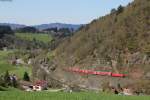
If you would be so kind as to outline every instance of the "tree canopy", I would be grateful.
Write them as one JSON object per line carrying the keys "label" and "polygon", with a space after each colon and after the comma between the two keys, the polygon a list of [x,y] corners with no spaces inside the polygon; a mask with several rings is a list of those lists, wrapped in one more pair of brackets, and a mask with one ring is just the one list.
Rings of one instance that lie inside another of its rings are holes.
{"label": "tree canopy", "polygon": [[1,38],[5,35],[13,35],[14,33],[10,27],[11,26],[4,26],[0,25],[0,38]]}
{"label": "tree canopy", "polygon": [[23,33],[35,33],[39,31],[37,29],[33,27],[28,26],[26,27],[17,29],[16,32]]}

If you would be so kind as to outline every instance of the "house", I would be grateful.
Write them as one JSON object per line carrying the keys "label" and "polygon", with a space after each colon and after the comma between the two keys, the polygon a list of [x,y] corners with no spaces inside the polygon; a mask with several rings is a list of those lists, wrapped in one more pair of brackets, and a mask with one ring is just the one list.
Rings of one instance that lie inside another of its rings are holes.
{"label": "house", "polygon": [[30,65],[32,64],[32,59],[29,59],[27,64]]}
{"label": "house", "polygon": [[21,59],[15,58],[16,59],[13,59],[9,62],[13,65],[22,65],[26,63]]}
{"label": "house", "polygon": [[133,95],[133,94],[132,90],[128,88],[124,88],[123,90],[123,94],[126,95]]}
{"label": "house", "polygon": [[22,64],[21,65],[26,63],[21,59],[16,59],[16,64],[18,65]]}
{"label": "house", "polygon": [[48,86],[47,81],[43,80],[38,80],[38,82],[37,80],[33,86],[33,90],[35,91],[39,91],[46,90]]}
{"label": "house", "polygon": [[23,90],[28,91],[39,91],[46,90],[48,86],[47,83],[48,82],[43,80],[39,80],[34,83],[34,84],[30,82],[25,81],[21,81],[20,83],[22,87]]}

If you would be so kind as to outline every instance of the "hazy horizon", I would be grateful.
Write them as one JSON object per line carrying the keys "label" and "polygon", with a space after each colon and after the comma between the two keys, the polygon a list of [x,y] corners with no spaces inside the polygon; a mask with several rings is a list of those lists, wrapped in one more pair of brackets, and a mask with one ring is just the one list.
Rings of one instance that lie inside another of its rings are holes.
{"label": "hazy horizon", "polygon": [[44,24],[55,23],[77,24],[86,24],[90,22],[94,19],[98,18],[101,16],[103,16],[109,13],[112,8],[116,8],[120,5],[126,6],[125,5],[134,0],[94,0],[86,2],[88,1],[86,0],[52,0],[21,0],[23,1],[17,0],[12,0],[12,2],[6,2],[0,1],[0,13],[1,11],[2,15],[0,15],[0,23],[13,23],[17,24],[34,25]]}

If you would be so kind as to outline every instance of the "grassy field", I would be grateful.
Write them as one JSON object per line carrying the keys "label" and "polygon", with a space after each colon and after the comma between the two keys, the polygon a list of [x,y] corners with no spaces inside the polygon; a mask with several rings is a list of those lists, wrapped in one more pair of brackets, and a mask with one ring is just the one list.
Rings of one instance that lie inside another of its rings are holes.
{"label": "grassy field", "polygon": [[13,52],[9,51],[0,51],[0,74],[5,72],[6,70],[10,71],[8,70],[13,70],[15,68],[13,66],[8,63],[6,59],[9,54]]}
{"label": "grassy field", "polygon": [[150,96],[120,96],[107,94],[101,93],[90,93],[86,92],[78,93],[66,93],[60,92],[56,93],[48,92],[21,92],[16,91],[12,92],[0,92],[0,100],[150,100]]}
{"label": "grassy field", "polygon": [[38,41],[40,41],[46,43],[51,41],[52,39],[51,35],[47,34],[37,33],[38,34],[34,33],[15,33],[16,36],[22,39],[27,39],[25,40],[33,41],[34,39]]}
{"label": "grassy field", "polygon": [[19,78],[22,78],[25,71],[29,73],[30,76],[31,74],[31,68],[26,66],[18,65],[17,66],[13,65],[12,65],[8,62],[7,57],[10,53],[13,53],[13,51],[0,51],[0,75],[3,74],[7,71],[9,71],[10,74],[17,74],[15,75]]}

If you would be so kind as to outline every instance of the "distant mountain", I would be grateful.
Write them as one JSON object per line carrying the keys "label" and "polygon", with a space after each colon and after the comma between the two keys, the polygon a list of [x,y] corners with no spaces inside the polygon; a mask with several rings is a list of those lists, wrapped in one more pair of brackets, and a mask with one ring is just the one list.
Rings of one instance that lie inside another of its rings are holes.
{"label": "distant mountain", "polygon": [[48,29],[49,28],[53,28],[57,27],[58,29],[61,28],[70,28],[68,29],[74,28],[72,29],[76,30],[82,26],[82,24],[71,24],[57,23],[52,23],[48,24],[44,24],[32,26],[40,30]]}
{"label": "distant mountain", "polygon": [[14,29],[26,27],[26,25],[19,24],[7,23],[0,23],[0,25],[5,25],[10,26],[14,31]]}
{"label": "distant mountain", "polygon": [[[82,25],[83,24],[71,24],[57,23],[52,23],[48,24],[44,24],[31,26],[32,27],[34,27],[38,29],[38,30],[42,30],[50,28],[54,28],[57,27],[58,29],[61,28],[69,28],[69,29],[73,28],[75,30],[79,29]],[[0,23],[0,25],[6,25],[10,26],[13,30],[19,28],[23,28],[27,26],[27,25],[20,24],[6,23]]]}

